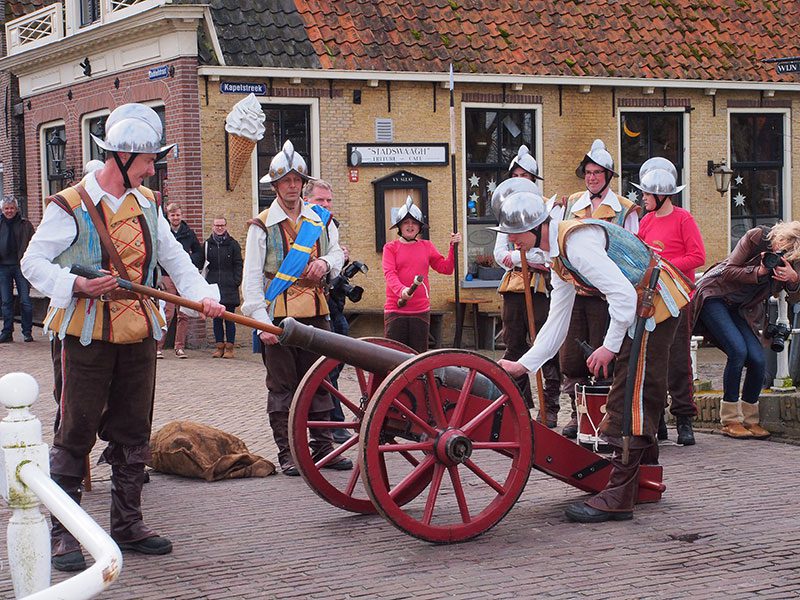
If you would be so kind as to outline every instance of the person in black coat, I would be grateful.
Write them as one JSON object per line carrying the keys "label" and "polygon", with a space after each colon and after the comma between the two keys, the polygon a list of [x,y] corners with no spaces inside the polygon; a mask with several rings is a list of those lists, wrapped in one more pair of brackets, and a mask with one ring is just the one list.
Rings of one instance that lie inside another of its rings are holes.
{"label": "person in black coat", "polygon": [[[192,262],[198,270],[202,269],[204,262],[203,247],[198,240],[196,235],[186,222],[182,220],[182,209],[179,203],[171,202],[166,207],[167,218],[173,235],[189,255]],[[188,331],[189,317],[186,313],[180,311],[176,305],[171,303],[166,303],[165,310],[166,324],[168,329],[173,318],[177,312],[177,321],[174,344],[175,353],[178,358],[184,359],[188,357],[184,350]],[[160,287],[170,293],[177,295],[177,290],[169,274],[162,269]],[[157,358],[163,358],[163,349],[166,338],[165,334],[157,344]]]}
{"label": "person in black coat", "polygon": [[[227,231],[227,221],[223,216],[214,217],[211,236],[205,241],[205,274],[207,282],[218,284],[222,303],[228,312],[234,312],[236,307],[240,305],[240,297],[239,288],[242,282],[243,264],[242,252],[240,245]],[[214,318],[213,325],[216,347],[213,358],[234,358],[234,348],[236,329],[234,321],[226,321],[221,318]]]}

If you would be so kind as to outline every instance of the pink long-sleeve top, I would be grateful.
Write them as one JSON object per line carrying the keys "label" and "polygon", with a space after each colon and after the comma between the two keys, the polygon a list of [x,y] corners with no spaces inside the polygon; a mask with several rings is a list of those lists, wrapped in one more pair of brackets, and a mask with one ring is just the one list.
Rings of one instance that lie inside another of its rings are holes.
{"label": "pink long-sleeve top", "polygon": [[704,264],[706,259],[706,254],[703,240],[698,227],[692,215],[685,209],[678,207],[673,207],[673,211],[668,215],[660,217],[653,212],[649,213],[642,218],[638,235],[644,242],[653,247],[665,258],[688,277],[691,281],[695,281],[695,270]]}
{"label": "pink long-sleeve top", "polygon": [[[386,285],[386,302],[383,311],[396,313],[411,314],[430,311],[429,280],[429,268],[446,275],[452,274],[454,269],[454,248],[450,246],[448,255],[445,259],[430,241],[421,239],[409,244],[397,239],[384,245],[382,262]],[[423,282],[403,308],[398,307],[397,303],[404,288],[410,287],[416,275],[423,276]]]}

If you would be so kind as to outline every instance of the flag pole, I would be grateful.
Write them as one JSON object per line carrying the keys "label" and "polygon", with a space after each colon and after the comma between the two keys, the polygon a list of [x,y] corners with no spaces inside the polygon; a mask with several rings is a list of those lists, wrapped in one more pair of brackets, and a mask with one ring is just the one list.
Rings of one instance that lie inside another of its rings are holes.
{"label": "flag pole", "polygon": [[[451,175],[453,233],[458,233],[458,207],[455,151],[456,145],[454,95],[454,81],[453,66],[451,62],[449,70],[449,87],[450,105],[449,109],[450,127],[450,153]],[[463,307],[460,302],[459,269],[459,244],[454,244],[454,298],[456,313],[456,319],[455,336],[453,344],[456,349],[461,347],[464,314]]]}

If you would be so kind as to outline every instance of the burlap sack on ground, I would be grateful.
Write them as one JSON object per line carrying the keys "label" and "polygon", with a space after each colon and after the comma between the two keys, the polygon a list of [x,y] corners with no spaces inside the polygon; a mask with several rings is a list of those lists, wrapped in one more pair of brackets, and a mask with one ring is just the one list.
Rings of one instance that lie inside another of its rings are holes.
{"label": "burlap sack on ground", "polygon": [[264,477],[275,473],[275,465],[262,457],[250,453],[242,440],[228,433],[212,427],[189,421],[174,421],[165,425],[153,435],[150,442],[152,454],[151,468],[161,472],[214,481],[225,479],[253,477]]}

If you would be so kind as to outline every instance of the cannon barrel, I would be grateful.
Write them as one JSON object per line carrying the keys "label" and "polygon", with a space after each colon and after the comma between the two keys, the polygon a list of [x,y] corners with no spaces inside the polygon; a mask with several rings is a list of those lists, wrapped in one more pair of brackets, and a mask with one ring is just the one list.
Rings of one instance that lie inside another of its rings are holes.
{"label": "cannon barrel", "polygon": [[327,357],[336,359],[353,366],[376,373],[387,374],[413,355],[408,353],[380,346],[361,340],[338,334],[301,323],[290,317],[281,320],[282,333],[278,337],[281,344],[299,347]]}

